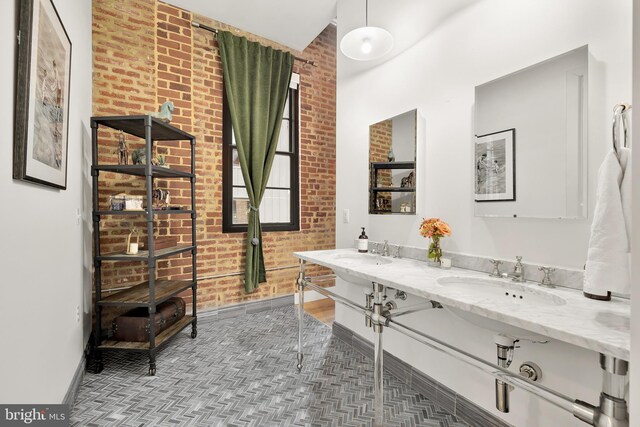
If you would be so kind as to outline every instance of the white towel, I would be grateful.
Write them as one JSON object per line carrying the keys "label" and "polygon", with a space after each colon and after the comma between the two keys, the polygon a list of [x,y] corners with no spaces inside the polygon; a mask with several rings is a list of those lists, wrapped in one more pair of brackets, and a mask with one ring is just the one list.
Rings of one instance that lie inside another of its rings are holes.
{"label": "white towel", "polygon": [[631,210],[631,154],[629,149],[619,148],[619,158],[613,150],[607,154],[599,170],[596,197],[596,205],[591,230],[583,288],[584,292],[596,295],[606,296],[608,291],[620,294],[630,294],[630,274]]}

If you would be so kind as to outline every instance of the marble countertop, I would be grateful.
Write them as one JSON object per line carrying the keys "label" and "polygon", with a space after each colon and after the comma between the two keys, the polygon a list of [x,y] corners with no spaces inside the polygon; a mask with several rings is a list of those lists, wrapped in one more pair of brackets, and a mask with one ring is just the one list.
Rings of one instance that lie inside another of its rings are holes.
{"label": "marble countertop", "polygon": [[[466,293],[457,289],[448,289],[445,283],[437,283],[440,278],[473,278],[488,279],[488,274],[456,268],[446,270],[431,266],[427,263],[410,259],[395,259],[384,257],[391,263],[380,265],[359,263],[352,258],[339,258],[345,254],[357,254],[356,249],[338,249],[332,250],[299,252],[293,253],[297,258],[327,267],[338,273],[344,273],[369,281],[373,281],[421,297],[437,301],[444,305],[469,312],[542,335],[626,360],[630,358],[630,300],[615,298],[607,302],[588,299],[583,296],[581,291],[560,287],[552,289],[543,288],[534,283],[526,282],[521,284],[533,292],[547,293],[563,299],[567,303],[560,305],[501,304],[494,298],[485,298],[475,293]],[[499,282],[512,283],[507,279],[492,279]]]}

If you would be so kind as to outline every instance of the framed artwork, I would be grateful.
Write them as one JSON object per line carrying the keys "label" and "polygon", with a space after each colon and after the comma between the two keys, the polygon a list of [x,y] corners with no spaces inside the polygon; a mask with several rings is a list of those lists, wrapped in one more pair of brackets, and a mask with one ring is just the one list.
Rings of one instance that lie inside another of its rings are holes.
{"label": "framed artwork", "polygon": [[66,190],[68,134],[71,57],[71,42],[56,10],[52,0],[22,0],[20,4],[20,29],[18,39],[18,68],[17,72],[14,141],[13,178],[50,186]]}
{"label": "framed artwork", "polygon": [[475,146],[475,202],[516,201],[515,170],[515,129],[506,130],[476,137]]}

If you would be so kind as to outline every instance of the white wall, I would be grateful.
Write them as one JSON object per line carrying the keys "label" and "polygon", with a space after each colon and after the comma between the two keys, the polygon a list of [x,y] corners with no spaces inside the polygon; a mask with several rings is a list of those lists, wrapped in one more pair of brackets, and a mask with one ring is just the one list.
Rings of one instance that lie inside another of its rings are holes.
{"label": "white wall", "polygon": [[[5,1],[0,26],[0,36],[7,46],[0,75],[0,127],[0,137],[3,141],[0,158],[0,193],[4,201],[0,224],[0,270],[2,277],[0,288],[0,375],[0,403],[58,403],[62,401],[83,354],[83,278],[82,227],[75,212],[83,207],[82,144],[86,137],[92,106],[91,0],[55,0],[55,4],[72,43],[72,54],[67,191],[62,191],[12,180],[12,157],[15,60],[13,45],[17,31],[16,19],[18,6],[17,1]],[[80,309],[80,321],[76,321],[76,307]]]}
{"label": "white wall", "polygon": [[[640,287],[636,284],[640,283],[640,238],[635,237],[632,242],[632,282],[637,285],[632,289],[632,314],[631,331],[632,337],[631,360],[631,366],[635,367],[640,366],[640,322],[636,319],[640,318]],[[632,110],[633,121],[640,123],[640,98],[640,0],[633,0],[633,104],[637,107]],[[640,425],[640,375],[640,369],[632,368],[630,372],[630,378],[631,390],[630,425]],[[634,184],[633,189],[633,235],[640,236],[640,185]],[[637,147],[633,152],[633,164],[640,165],[640,131],[632,134],[633,142],[632,146]],[[640,167],[633,168],[633,183],[640,183]]]}
{"label": "white wall", "polygon": [[[459,12],[407,51],[384,64],[360,74],[350,75],[350,61],[340,54],[338,61],[337,103],[337,213],[340,218],[343,209],[350,209],[351,222],[337,224],[337,247],[350,247],[361,226],[367,226],[369,238],[426,247],[428,242],[417,233],[421,217],[440,216],[452,225],[454,235],[444,240],[444,249],[467,253],[511,259],[522,254],[526,261],[577,268],[582,268],[585,261],[592,213],[596,171],[610,143],[609,130],[612,108],[617,103],[631,99],[631,1],[604,2],[599,0],[483,0]],[[589,218],[582,220],[551,220],[478,218],[473,215],[472,118],[475,86],[586,44],[593,60],[589,72]],[[417,107],[426,122],[426,144],[418,147],[419,201],[417,216],[367,216],[367,133],[368,125]],[[545,382],[572,396],[595,403],[599,392],[600,376],[596,353],[561,343],[553,343],[546,346],[524,346],[518,352],[517,359],[529,358],[539,363],[545,372]],[[410,341],[389,333],[384,337],[394,345],[385,347],[467,397],[489,409],[494,407],[492,380]],[[451,316],[438,311],[419,315],[412,324],[428,333],[439,334],[492,361],[496,354],[490,334],[456,322]],[[514,410],[504,418],[516,426],[582,425],[578,421],[538,400],[525,398],[523,392],[516,392],[512,403]],[[358,330],[363,320],[338,307],[335,320]],[[345,5],[345,0],[338,3],[338,22]],[[339,41],[343,30],[339,27]],[[350,292],[339,285],[342,292]]]}

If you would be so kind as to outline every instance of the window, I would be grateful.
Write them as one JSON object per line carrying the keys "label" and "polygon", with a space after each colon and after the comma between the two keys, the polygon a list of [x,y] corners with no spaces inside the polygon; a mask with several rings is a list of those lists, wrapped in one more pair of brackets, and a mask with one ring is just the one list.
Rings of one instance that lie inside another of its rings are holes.
{"label": "window", "polygon": [[[260,217],[263,231],[299,231],[299,97],[298,92],[299,76],[294,73],[284,111],[277,148],[268,182],[260,208]],[[223,102],[223,232],[242,232],[247,231],[249,202],[241,169],[226,98]]]}

